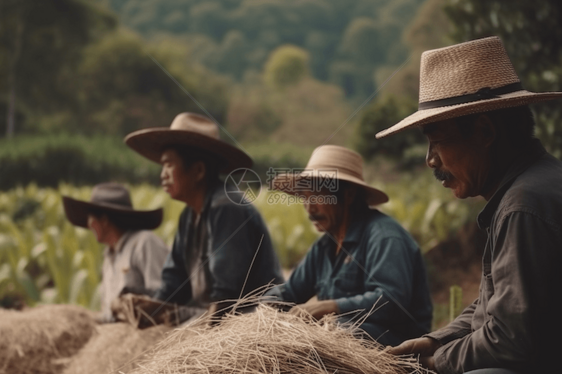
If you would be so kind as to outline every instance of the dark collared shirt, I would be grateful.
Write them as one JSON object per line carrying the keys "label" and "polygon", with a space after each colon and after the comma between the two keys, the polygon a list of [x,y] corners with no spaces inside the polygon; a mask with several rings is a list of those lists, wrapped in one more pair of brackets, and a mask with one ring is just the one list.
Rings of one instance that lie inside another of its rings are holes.
{"label": "dark collared shirt", "polygon": [[562,276],[562,162],[547,153],[538,140],[532,142],[512,164],[507,171],[499,188],[478,217],[479,227],[488,231],[488,238],[483,259],[483,270],[479,298],[448,326],[428,335],[443,343],[434,356],[438,373],[458,373],[481,368],[505,368],[527,373],[549,373],[560,372],[559,356],[562,352],[561,294]]}
{"label": "dark collared shirt", "polygon": [[[287,282],[269,293],[289,302],[304,303],[315,295],[320,300],[335,300],[341,313],[363,311],[362,316],[375,306],[375,310],[360,327],[383,344],[397,344],[406,339],[416,337],[431,329],[432,308],[424,264],[419,248],[409,234],[393,219],[377,210],[370,210],[352,221],[349,226],[340,253],[335,256],[336,244],[331,237],[325,235],[315,242],[309,252],[295,270]],[[345,317],[343,321],[348,321],[351,317]]]}
{"label": "dark collared shirt", "polygon": [[162,272],[162,286],[156,295],[157,299],[179,304],[206,308],[210,302],[235,299],[269,283],[278,284],[283,282],[280,265],[273,248],[267,228],[258,211],[251,205],[238,205],[229,200],[225,193],[224,186],[220,183],[210,190],[206,197],[203,209],[197,223],[193,210],[188,207],[181,213],[178,229],[171,252],[167,259]]}

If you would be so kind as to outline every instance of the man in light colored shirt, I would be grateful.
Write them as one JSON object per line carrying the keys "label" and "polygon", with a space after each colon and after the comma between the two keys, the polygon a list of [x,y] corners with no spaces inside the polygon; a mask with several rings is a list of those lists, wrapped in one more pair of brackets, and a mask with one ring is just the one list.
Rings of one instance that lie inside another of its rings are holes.
{"label": "man in light colored shirt", "polygon": [[116,183],[105,183],[94,186],[90,203],[64,196],[63,201],[66,215],[70,222],[77,226],[90,229],[96,237],[97,241],[107,245],[104,251],[104,259],[102,271],[101,298],[101,322],[110,322],[114,320],[111,310],[111,303],[123,293],[127,292],[152,296],[161,284],[161,272],[169,250],[165,244],[160,238],[150,231],[159,226],[162,220],[162,209],[147,211],[133,210],[129,192],[124,186]]}

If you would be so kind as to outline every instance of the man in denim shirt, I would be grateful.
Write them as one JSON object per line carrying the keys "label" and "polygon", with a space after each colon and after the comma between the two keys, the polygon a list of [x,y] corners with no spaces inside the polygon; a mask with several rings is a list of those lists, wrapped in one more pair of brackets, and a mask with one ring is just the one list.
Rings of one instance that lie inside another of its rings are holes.
{"label": "man in denim shirt", "polygon": [[258,211],[246,201],[231,201],[218,177],[221,172],[227,173],[236,169],[252,167],[252,160],[244,152],[220,140],[218,126],[206,117],[192,113],[181,113],[173,121],[170,128],[156,128],[137,131],[127,136],[126,143],[133,149],[149,159],[162,164],[161,178],[163,187],[173,199],[184,202],[188,205],[180,216],[178,232],[162,272],[162,285],[154,297],[164,302],[193,307],[194,313],[204,311],[214,302],[237,299],[271,282],[277,284],[283,281],[279,263],[273,248],[268,231]]}
{"label": "man in denim shirt", "polygon": [[[270,291],[268,296],[276,296],[278,300],[296,303],[295,311],[304,310],[317,318],[330,313],[341,314],[340,321],[352,323],[366,317],[359,327],[382,344],[397,344],[407,339],[429,332],[431,326],[432,308],[424,264],[419,248],[411,237],[396,221],[377,210],[368,208],[388,201],[388,197],[381,191],[367,185],[362,178],[362,159],[360,155],[343,147],[328,145],[315,149],[304,172],[295,176],[286,175],[276,178],[273,183],[274,188],[293,194],[302,194],[305,208],[316,228],[325,234],[316,242],[285,284]],[[313,182],[331,179],[337,184],[332,193],[325,185],[318,189]],[[316,295],[317,301],[306,302]],[[312,189],[302,189],[304,185]]]}
{"label": "man in denim shirt", "polygon": [[560,266],[562,262],[562,162],[548,153],[533,135],[535,123],[528,104],[562,97],[560,92],[535,93],[524,90],[499,37],[490,37],[426,52],[422,55],[419,110],[396,125],[378,134],[379,138],[415,125],[420,126],[429,143],[426,162],[438,180],[459,198],[482,196],[488,203],[478,217],[478,225],[488,233],[482,264],[482,274],[479,297],[450,324],[423,337],[406,342],[390,351],[395,354],[418,354],[421,363],[441,374],[457,374],[469,372],[473,374],[560,373],[559,357],[562,350],[560,335],[562,331],[560,286],[562,282]]}

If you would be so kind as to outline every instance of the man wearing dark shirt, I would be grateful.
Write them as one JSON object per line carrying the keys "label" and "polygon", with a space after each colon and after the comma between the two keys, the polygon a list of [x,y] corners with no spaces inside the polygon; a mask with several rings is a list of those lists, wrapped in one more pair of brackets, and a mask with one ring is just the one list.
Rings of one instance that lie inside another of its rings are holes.
{"label": "man wearing dark shirt", "polygon": [[535,123],[527,104],[561,97],[562,93],[532,93],[523,89],[499,38],[491,37],[427,52],[422,55],[419,110],[396,125],[376,135],[380,138],[415,125],[420,126],[429,143],[426,161],[436,177],[459,198],[482,196],[488,203],[478,217],[478,226],[489,234],[483,258],[483,267],[479,298],[448,326],[417,339],[408,341],[390,351],[395,354],[418,354],[421,362],[441,374],[458,373],[559,373],[559,356],[562,349],[560,335],[562,331],[560,285],[562,281],[560,266],[562,262],[562,162],[547,153],[538,140],[533,137]]}
{"label": "man wearing dark shirt", "polygon": [[[429,332],[431,326],[432,308],[424,264],[419,248],[413,239],[395,220],[375,209],[368,208],[385,202],[389,199],[385,193],[366,184],[362,176],[362,159],[359,154],[343,147],[327,145],[316,149],[303,173],[294,176],[294,181],[287,180],[290,176],[281,176],[274,181],[275,188],[294,194],[302,194],[304,206],[317,230],[325,234],[316,242],[285,284],[269,291],[268,296],[275,296],[280,300],[298,304],[294,311],[304,310],[317,318],[330,313],[343,314],[338,320],[353,323],[366,317],[359,327],[383,345],[398,344],[407,339]],[[319,188],[315,183],[330,178],[335,179],[337,186]],[[309,301],[315,295],[318,301]],[[298,187],[311,186],[312,190]]]}
{"label": "man wearing dark shirt", "polygon": [[218,126],[208,118],[194,113],[180,113],[173,121],[170,128],[155,128],[136,131],[126,137],[126,144],[145,157],[162,165],[161,179],[163,188],[172,198],[187,203],[186,207],[180,217],[178,230],[173,246],[162,271],[162,285],[155,297],[163,302],[189,306],[202,311],[207,309],[211,303],[236,299],[272,282],[277,285],[283,281],[279,263],[267,229],[258,211],[250,204],[232,202],[226,194],[224,183],[219,180],[219,173],[227,173],[239,168],[249,168],[252,164],[251,158],[241,150],[220,140]]}

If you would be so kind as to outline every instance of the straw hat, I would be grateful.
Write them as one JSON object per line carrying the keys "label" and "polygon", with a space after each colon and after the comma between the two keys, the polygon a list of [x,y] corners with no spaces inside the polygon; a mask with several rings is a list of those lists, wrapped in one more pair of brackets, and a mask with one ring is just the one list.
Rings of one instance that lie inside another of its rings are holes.
{"label": "straw hat", "polygon": [[314,150],[304,171],[298,174],[283,174],[276,177],[272,183],[272,188],[278,190],[294,195],[298,194],[304,190],[310,190],[310,188],[302,187],[307,185],[299,182],[304,179],[315,178],[322,178],[325,180],[330,180],[334,179],[350,182],[362,188],[366,191],[366,199],[369,206],[379,205],[388,201],[388,196],[383,192],[368,185],[363,178],[363,158],[357,153],[344,147],[333,145],[326,145],[318,147]]}
{"label": "straw hat", "polygon": [[155,162],[160,163],[160,158],[164,149],[169,146],[178,145],[205,151],[217,157],[221,161],[220,172],[228,173],[238,168],[250,168],[253,163],[251,158],[243,151],[219,139],[219,127],[207,117],[194,113],[185,112],[177,115],[169,128],[150,128],[136,131],[128,135],[125,139],[126,144],[141,155]]}
{"label": "straw hat", "polygon": [[77,200],[67,196],[63,196],[63,203],[65,212],[68,219],[72,224],[80,227],[87,228],[88,215],[93,213],[98,214],[103,213],[108,215],[116,224],[121,225],[129,229],[148,230],[155,229],[161,224],[163,211],[162,208],[154,210],[144,211],[134,210],[132,204],[129,192],[125,187],[117,183],[103,183],[94,186],[90,202]]}
{"label": "straw hat", "polygon": [[419,106],[418,111],[395,125],[376,134],[376,138],[381,138],[413,126],[417,126],[471,114],[524,105],[532,103],[554,99],[562,96],[562,92],[535,93],[524,90],[504,48],[501,40],[497,37],[489,37],[438,49],[426,51],[421,55]]}

